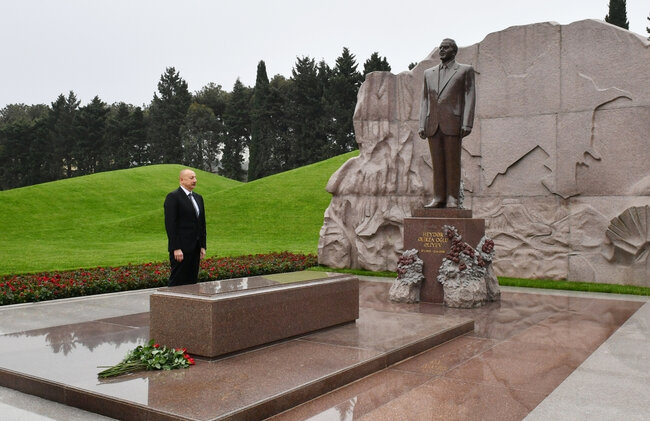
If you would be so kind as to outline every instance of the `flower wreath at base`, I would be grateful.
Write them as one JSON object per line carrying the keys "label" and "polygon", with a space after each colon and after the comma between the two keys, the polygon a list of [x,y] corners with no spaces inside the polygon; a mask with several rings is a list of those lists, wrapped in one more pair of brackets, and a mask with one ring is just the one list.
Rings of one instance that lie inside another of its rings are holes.
{"label": "flower wreath at base", "polygon": [[132,373],[139,371],[162,370],[169,370],[182,368],[186,368],[195,364],[195,360],[188,355],[185,348],[169,348],[165,346],[161,346],[152,339],[147,345],[141,345],[128,352],[125,358],[119,363],[113,366],[100,366],[97,368],[107,368],[97,375],[101,378],[107,378]]}

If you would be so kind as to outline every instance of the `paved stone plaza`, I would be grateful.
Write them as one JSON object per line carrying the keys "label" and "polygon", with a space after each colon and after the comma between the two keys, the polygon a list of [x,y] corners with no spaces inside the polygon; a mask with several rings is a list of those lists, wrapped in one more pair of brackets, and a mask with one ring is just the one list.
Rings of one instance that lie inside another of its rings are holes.
{"label": "paved stone plaza", "polygon": [[[126,412],[112,414],[113,418],[126,418],[145,413],[149,419],[180,419],[206,420],[234,418],[239,408],[252,403],[269,410],[277,390],[290,388],[289,393],[307,395],[306,385],[316,385],[325,391],[328,382],[351,383],[276,415],[273,420],[343,420],[496,419],[501,420],[590,419],[644,419],[650,411],[646,392],[650,387],[650,306],[644,297],[502,288],[502,302],[471,310],[449,309],[436,304],[393,304],[387,299],[390,282],[365,277],[360,286],[360,319],[356,322],[214,361],[202,360],[188,370],[143,373],[107,381],[98,381],[96,364],[115,364],[130,349],[148,340],[149,290],[4,307],[0,308],[0,379],[5,386],[25,390],[31,388],[51,401],[0,387],[0,412],[6,420],[104,420],[109,418],[52,401],[66,402],[105,414],[107,403]],[[467,319],[474,319],[474,330],[437,346],[441,338],[430,333],[462,329]]]}

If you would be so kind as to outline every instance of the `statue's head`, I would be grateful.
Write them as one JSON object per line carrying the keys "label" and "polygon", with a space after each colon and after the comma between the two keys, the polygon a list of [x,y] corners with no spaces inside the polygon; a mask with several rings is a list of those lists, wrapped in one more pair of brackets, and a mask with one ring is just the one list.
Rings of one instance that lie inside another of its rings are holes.
{"label": "statue's head", "polygon": [[440,59],[444,62],[446,62],[454,59],[457,53],[458,49],[456,42],[452,39],[448,38],[444,38],[439,47],[439,53]]}

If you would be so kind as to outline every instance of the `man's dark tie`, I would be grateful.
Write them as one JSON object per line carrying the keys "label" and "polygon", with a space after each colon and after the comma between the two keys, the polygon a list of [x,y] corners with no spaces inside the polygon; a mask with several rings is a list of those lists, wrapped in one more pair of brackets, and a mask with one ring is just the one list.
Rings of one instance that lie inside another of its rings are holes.
{"label": "man's dark tie", "polygon": [[199,208],[197,202],[196,202],[192,193],[191,191],[188,195],[193,205],[197,218],[199,215]]}

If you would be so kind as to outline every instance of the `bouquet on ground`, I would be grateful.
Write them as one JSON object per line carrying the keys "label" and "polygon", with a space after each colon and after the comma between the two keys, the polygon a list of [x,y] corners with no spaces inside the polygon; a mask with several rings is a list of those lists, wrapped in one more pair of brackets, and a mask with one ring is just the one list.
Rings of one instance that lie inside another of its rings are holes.
{"label": "bouquet on ground", "polygon": [[195,363],[194,359],[187,354],[185,348],[176,349],[158,345],[152,338],[147,345],[141,345],[128,352],[125,358],[119,364],[112,366],[100,366],[99,368],[108,368],[102,371],[97,375],[101,378],[107,378],[132,373],[137,371],[160,370],[169,370],[181,368],[187,368]]}

